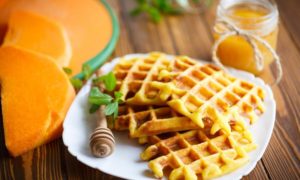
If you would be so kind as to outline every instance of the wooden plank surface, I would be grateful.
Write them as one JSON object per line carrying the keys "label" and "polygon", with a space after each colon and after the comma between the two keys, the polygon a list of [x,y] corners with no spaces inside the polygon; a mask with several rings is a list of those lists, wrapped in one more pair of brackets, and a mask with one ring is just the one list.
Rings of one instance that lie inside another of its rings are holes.
{"label": "wooden plank surface", "polygon": [[[262,159],[248,176],[243,179],[300,179],[300,127],[299,123],[300,113],[300,78],[299,74],[300,64],[300,27],[298,21],[300,18],[300,13],[299,9],[300,1],[294,0],[282,1],[278,0],[279,7],[281,18],[279,39],[277,51],[281,57],[284,70],[284,76],[282,82],[277,86],[272,87],[277,103],[277,115],[275,128],[269,145]],[[166,17],[160,24],[154,24],[148,21],[145,16],[131,17],[128,12],[135,6],[132,0],[125,1],[121,0],[108,0],[118,15],[121,29],[121,35],[117,46],[112,58],[114,57],[136,52],[141,53],[152,51],[160,51],[172,54],[183,54],[196,58],[209,60],[211,56],[210,50],[213,43],[211,32],[211,28],[214,22],[216,2],[206,13],[199,15],[189,15]],[[16,158],[11,158],[5,149],[2,120],[0,126],[0,179],[92,179],[119,179],[83,165],[70,154],[64,146],[61,139],[59,139]],[[262,77],[268,81],[272,81],[274,73],[272,70],[268,70]]]}

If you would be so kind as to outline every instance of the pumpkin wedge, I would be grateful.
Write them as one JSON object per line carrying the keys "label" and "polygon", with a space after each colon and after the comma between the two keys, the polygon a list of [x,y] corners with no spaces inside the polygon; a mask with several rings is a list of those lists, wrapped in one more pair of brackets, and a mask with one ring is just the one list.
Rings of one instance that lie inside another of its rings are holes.
{"label": "pumpkin wedge", "polygon": [[6,147],[12,156],[17,156],[36,147],[60,136],[62,131],[62,124],[68,109],[75,95],[74,90],[66,74],[54,62],[50,57],[29,51],[22,48],[11,46],[0,47],[0,71],[1,99],[5,141]]}
{"label": "pumpkin wedge", "polygon": [[3,46],[12,45],[19,46],[23,48],[41,53],[48,56],[51,56],[59,66],[64,67],[68,66],[70,62],[72,54],[71,51],[71,44],[68,37],[67,33],[63,26],[52,20],[51,20],[45,16],[41,16],[35,13],[28,11],[20,10],[16,10],[11,13],[8,25],[8,29],[4,39]]}
{"label": "pumpkin wedge", "polygon": [[72,59],[69,67],[73,70],[74,75],[81,72],[82,64],[86,61],[96,56],[101,51],[105,49],[111,38],[113,30],[112,31],[113,26],[109,12],[101,0],[5,0],[1,4],[1,0],[0,1],[0,43],[7,28],[7,24],[10,14],[15,10],[20,9],[33,12],[47,17],[56,21],[63,25],[67,31],[72,45]]}

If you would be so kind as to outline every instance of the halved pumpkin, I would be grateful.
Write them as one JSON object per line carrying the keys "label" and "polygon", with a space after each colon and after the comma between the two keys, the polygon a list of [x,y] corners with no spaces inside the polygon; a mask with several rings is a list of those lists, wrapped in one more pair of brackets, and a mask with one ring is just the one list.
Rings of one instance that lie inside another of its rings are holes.
{"label": "halved pumpkin", "polygon": [[59,66],[64,67],[68,66],[72,57],[71,44],[66,31],[63,26],[52,20],[48,18],[29,11],[18,10],[11,13],[8,25],[8,29],[4,39],[3,46],[10,45],[18,46],[28,50],[31,50],[52,57]]}
{"label": "halved pumpkin", "polygon": [[59,66],[57,66],[51,58],[22,48],[11,46],[0,47],[0,75],[1,97],[4,131],[6,147],[12,156],[17,156],[36,147],[60,136],[62,131],[62,124],[68,109],[75,95],[74,89],[70,83],[68,78]]}
{"label": "halved pumpkin", "polygon": [[112,28],[113,28],[110,15],[104,4],[99,0],[4,0],[4,2],[0,3],[0,44],[3,36],[7,28],[7,24],[10,14],[15,10],[20,9],[33,12],[47,17],[56,21],[63,25],[66,29],[70,39],[72,47],[72,59],[69,67],[73,70],[74,75],[80,72],[83,63],[97,55],[101,51],[104,49],[110,40],[112,35]]}

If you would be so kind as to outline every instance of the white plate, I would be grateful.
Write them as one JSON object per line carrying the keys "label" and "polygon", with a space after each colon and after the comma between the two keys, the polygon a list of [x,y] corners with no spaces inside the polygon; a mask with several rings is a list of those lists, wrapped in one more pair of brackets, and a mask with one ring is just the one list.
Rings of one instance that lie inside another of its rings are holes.
{"label": "white plate", "polygon": [[[89,145],[89,137],[95,127],[96,121],[96,116],[88,113],[89,105],[87,100],[90,89],[90,83],[87,83],[78,94],[69,110],[63,125],[63,139],[64,143],[68,148],[69,152],[81,162],[91,167],[111,175],[123,178],[140,180],[147,179],[154,179],[153,175],[147,166],[147,162],[141,161],[139,156],[145,147],[138,144],[136,140],[129,139],[126,132],[114,132],[116,143],[115,152],[110,156],[103,159],[93,157],[90,152]],[[249,128],[253,135],[253,139],[258,146],[254,151],[250,152],[250,162],[233,172],[218,178],[219,180],[232,179],[239,179],[248,174],[253,170],[256,164],[261,158],[269,142],[272,132],[275,120],[276,106],[271,88],[267,85],[259,78],[255,78],[252,74],[230,68],[229,71],[232,75],[249,81],[262,87],[266,92],[266,97],[264,103],[267,111],[260,117],[256,123]],[[105,64],[101,69],[105,72],[110,72],[120,58],[117,58],[110,63]],[[144,54],[133,54],[125,56],[125,58],[129,58],[141,56],[147,56]],[[170,59],[172,56],[168,56]]]}

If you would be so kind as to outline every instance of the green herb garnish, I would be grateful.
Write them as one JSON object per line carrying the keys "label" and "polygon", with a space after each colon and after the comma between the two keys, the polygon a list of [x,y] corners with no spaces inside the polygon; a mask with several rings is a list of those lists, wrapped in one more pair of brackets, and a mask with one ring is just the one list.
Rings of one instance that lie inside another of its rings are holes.
{"label": "green herb garnish", "polygon": [[90,108],[89,112],[92,113],[96,112],[100,107],[100,105],[92,104]]}
{"label": "green herb garnish", "polygon": [[[83,76],[84,74],[83,80],[79,78],[75,77],[70,78],[71,83],[76,90],[77,91],[81,89],[84,84],[84,81],[88,80],[91,76],[93,73],[93,71],[89,64],[83,64],[82,66],[82,70]],[[65,74],[71,75],[72,73],[72,69],[64,67],[63,70],[67,73]]]}
{"label": "green herb garnish", "polygon": [[73,77],[73,78],[70,79],[70,81],[73,86],[76,90],[79,90],[83,85],[83,81],[81,79]]}
{"label": "green herb garnish", "polygon": [[173,6],[173,4],[171,0],[136,0],[137,6],[137,7],[132,10],[131,13],[132,16],[136,16],[142,13],[146,13],[151,19],[154,22],[158,22],[161,20],[162,16],[162,14],[177,14],[181,13],[181,10]]}
{"label": "green herb garnish", "polygon": [[121,99],[123,95],[121,92],[115,91],[114,94],[115,99],[118,101],[123,101]]}
{"label": "green herb garnish", "polygon": [[116,83],[116,79],[113,73],[111,72],[108,73],[108,74],[101,76],[97,78],[93,79],[93,83],[97,83],[95,84],[102,82],[103,82],[105,86],[107,91],[113,91],[115,89]]}
{"label": "green herb garnish", "polygon": [[162,15],[166,15],[165,14],[169,15],[180,14],[184,12],[184,9],[188,9],[192,6],[199,6],[203,8],[202,6],[206,7],[210,6],[213,0],[191,0],[193,1],[185,0],[135,0],[137,5],[131,12],[131,15],[134,16],[140,15],[141,13],[145,13],[149,16],[152,21],[157,23],[158,22],[162,19]]}
{"label": "green herb garnish", "polygon": [[88,80],[91,76],[93,73],[93,71],[89,64],[83,64],[82,67],[82,72],[84,76],[84,80]]}
{"label": "green herb garnish", "polygon": [[99,89],[98,87],[93,87],[90,92],[89,99],[88,99],[91,104],[100,105],[107,105],[111,103],[113,99],[110,95],[102,93]]}
{"label": "green herb garnish", "polygon": [[[122,93],[116,91],[113,93],[114,97],[108,94],[106,94],[100,91],[98,87],[93,87],[90,92],[88,100],[91,105],[90,109],[90,113],[92,113],[96,111],[101,105],[105,105],[105,109],[104,112],[106,116],[113,116],[113,118],[116,118],[118,114],[118,107],[119,103],[122,103]],[[94,83],[98,83],[102,82],[104,84],[105,88],[107,91],[112,93],[116,86],[116,78],[112,72],[108,73],[108,74],[98,77],[94,79],[93,80]]]}
{"label": "green herb garnish", "polygon": [[105,115],[106,115],[108,116],[113,114],[115,119],[116,115],[117,117],[118,111],[118,103],[119,102],[115,101],[111,103],[106,106],[105,111]]}
{"label": "green herb garnish", "polygon": [[72,69],[67,67],[63,67],[63,71],[68,75],[71,75],[72,73]]}

